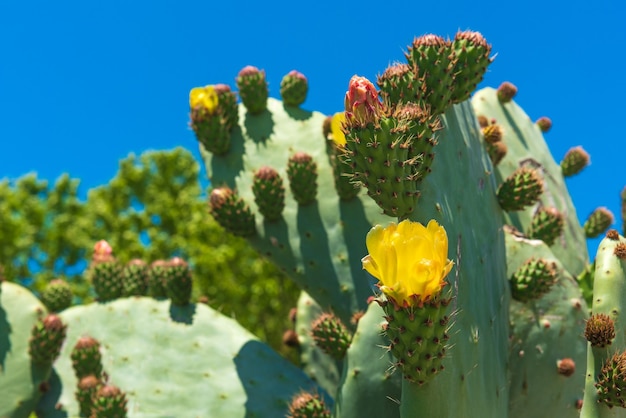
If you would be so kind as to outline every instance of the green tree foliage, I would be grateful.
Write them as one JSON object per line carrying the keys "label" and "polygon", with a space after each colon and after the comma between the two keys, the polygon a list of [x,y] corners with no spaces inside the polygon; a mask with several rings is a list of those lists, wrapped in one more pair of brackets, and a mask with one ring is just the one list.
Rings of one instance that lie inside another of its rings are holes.
{"label": "green tree foliage", "polygon": [[94,243],[101,239],[108,240],[119,260],[126,262],[133,258],[140,258],[148,262],[180,256],[193,266],[195,297],[206,296],[210,305],[235,318],[244,326],[276,348],[280,348],[283,331],[289,326],[288,311],[296,302],[298,290],[275,266],[259,257],[246,242],[227,233],[208,215],[206,199],[199,182],[199,166],[190,153],[181,147],[170,151],[149,151],[139,156],[131,155],[120,162],[118,173],[108,184],[89,190],[86,202],[78,198],[79,181],[63,174],[52,187],[32,173],[12,182],[5,180],[0,182],[0,263],[3,267],[5,279],[29,284],[35,291],[41,291],[50,280],[57,277],[64,277],[70,282],[79,300],[86,302],[93,298],[83,274]]}

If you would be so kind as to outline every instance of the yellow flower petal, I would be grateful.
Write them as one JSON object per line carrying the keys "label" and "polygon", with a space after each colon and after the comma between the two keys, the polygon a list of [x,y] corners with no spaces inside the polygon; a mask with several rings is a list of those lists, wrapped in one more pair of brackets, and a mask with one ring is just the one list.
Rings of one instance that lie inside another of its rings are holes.
{"label": "yellow flower petal", "polygon": [[191,89],[189,97],[190,105],[191,108],[201,107],[205,109],[211,114],[217,107],[219,99],[217,94],[213,85],[209,85],[204,87],[198,87]]}
{"label": "yellow flower petal", "polygon": [[417,304],[438,294],[446,284],[445,277],[452,270],[453,262],[447,259],[448,247],[448,241],[446,231],[436,221],[432,220],[425,226],[417,222],[406,220],[396,225],[392,223],[386,227],[378,225],[372,228],[365,239],[369,254],[362,260],[363,268],[380,281],[379,288],[397,304],[401,306]]}
{"label": "yellow flower petal", "polygon": [[333,115],[331,122],[331,132],[333,140],[337,146],[345,146],[346,142],[345,135],[343,131],[343,125],[346,121],[345,112],[338,112]]}

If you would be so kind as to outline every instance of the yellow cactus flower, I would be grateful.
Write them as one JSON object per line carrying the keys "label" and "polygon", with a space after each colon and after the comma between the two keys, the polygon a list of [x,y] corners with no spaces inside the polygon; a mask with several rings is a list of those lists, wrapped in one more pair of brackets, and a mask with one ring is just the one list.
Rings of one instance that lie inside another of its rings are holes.
{"label": "yellow cactus flower", "polygon": [[374,226],[367,235],[366,242],[369,254],[362,259],[363,268],[379,280],[379,286],[382,292],[397,305],[402,307],[417,306],[440,293],[446,283],[445,278],[452,268],[453,262],[447,259],[448,247],[448,239],[445,229],[434,220],[430,221],[427,226],[409,220],[405,220],[397,224],[393,223],[386,227],[379,225]]}
{"label": "yellow cactus flower", "polygon": [[342,147],[346,145],[346,140],[344,132],[342,127],[346,120],[345,112],[341,111],[343,112],[338,112],[333,115],[331,121],[331,132],[334,143],[338,146]]}
{"label": "yellow cactus flower", "polygon": [[198,87],[191,89],[189,97],[190,106],[192,109],[197,107],[201,107],[205,109],[211,114],[217,107],[219,99],[216,91],[213,85],[209,85],[204,87]]}

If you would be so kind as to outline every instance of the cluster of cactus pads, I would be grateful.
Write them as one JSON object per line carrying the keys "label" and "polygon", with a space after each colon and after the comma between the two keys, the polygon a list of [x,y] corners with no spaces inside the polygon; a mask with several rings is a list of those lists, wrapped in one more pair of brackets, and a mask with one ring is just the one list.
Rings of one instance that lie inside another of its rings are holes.
{"label": "cluster of cactus pads", "polygon": [[[193,88],[190,94],[190,116],[212,185],[207,209],[227,231],[247,239],[260,253],[280,266],[304,291],[293,314],[294,329],[286,331],[284,341],[301,353],[301,369],[287,362],[237,324],[204,305],[191,303],[190,267],[180,259],[148,265],[138,260],[121,267],[105,242],[97,243],[88,275],[98,295],[98,303],[70,308],[63,284],[51,283],[43,304],[21,287],[3,282],[0,301],[0,377],[0,387],[11,396],[0,396],[0,416],[89,416],[409,417],[582,417],[626,416],[622,391],[626,389],[626,344],[622,311],[626,298],[626,239],[613,229],[606,234],[593,265],[587,258],[586,237],[602,235],[613,222],[613,215],[601,208],[581,227],[566,187],[565,177],[579,173],[590,160],[582,148],[573,148],[559,164],[554,161],[542,136],[552,125],[546,116],[533,122],[515,102],[516,88],[511,82],[474,92],[492,59],[490,45],[478,32],[464,31],[449,40],[432,34],[416,38],[405,54],[405,61],[388,67],[374,83],[356,76],[349,82],[344,111],[328,116],[300,108],[309,88],[306,77],[295,70],[285,76],[280,87],[281,101],[270,97],[264,71],[248,66],[236,78],[237,94],[224,84]],[[401,292],[405,277],[395,278],[395,267],[405,275],[433,276],[428,285],[411,293]],[[417,235],[428,237],[415,253],[400,249],[397,236],[411,243]],[[401,262],[392,269],[379,263],[391,254]]]}

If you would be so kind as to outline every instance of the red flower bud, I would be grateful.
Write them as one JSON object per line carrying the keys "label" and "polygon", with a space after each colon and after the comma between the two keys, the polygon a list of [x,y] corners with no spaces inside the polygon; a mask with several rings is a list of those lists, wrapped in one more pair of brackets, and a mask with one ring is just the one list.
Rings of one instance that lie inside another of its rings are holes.
{"label": "red flower bud", "polygon": [[346,94],[345,101],[346,118],[349,124],[354,127],[362,127],[377,120],[382,112],[382,104],[378,96],[378,93],[375,87],[367,78],[354,75],[349,82],[349,88]]}

